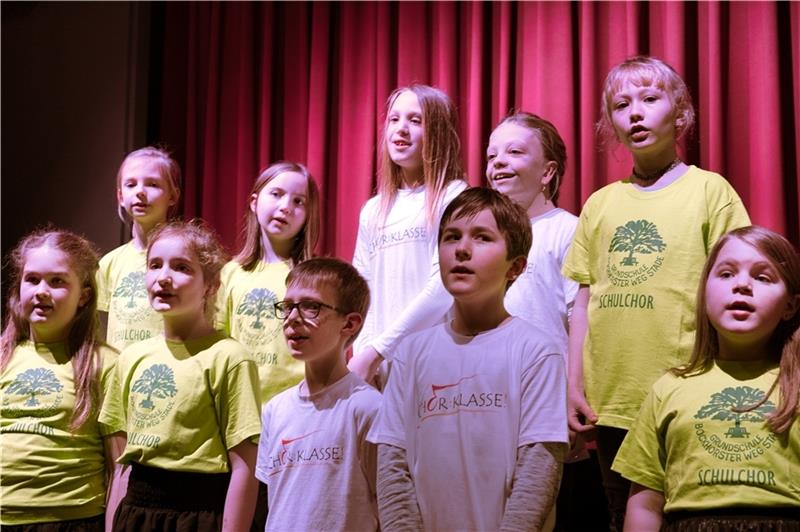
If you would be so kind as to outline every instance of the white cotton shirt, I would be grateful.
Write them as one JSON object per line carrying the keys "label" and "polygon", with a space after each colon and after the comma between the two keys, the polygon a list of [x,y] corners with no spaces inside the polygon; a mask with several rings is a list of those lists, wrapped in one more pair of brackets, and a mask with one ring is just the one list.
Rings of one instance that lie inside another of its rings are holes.
{"label": "white cotton shirt", "polygon": [[514,282],[507,292],[505,298],[505,306],[509,313],[537,325],[548,332],[566,357],[568,341],[569,319],[578,287],[578,283],[561,275],[561,269],[572,240],[578,221],[577,217],[562,209],[556,208],[531,219],[532,232],[533,236],[526,269]]}
{"label": "white cotton shirt", "polygon": [[264,408],[255,477],[268,485],[269,512],[266,531],[318,530],[335,531],[374,531],[378,529],[378,517],[375,487],[376,463],[376,447],[365,439],[379,409],[381,394],[352,372],[318,393],[307,395],[305,381],[277,395]]}
{"label": "white cotton shirt", "polygon": [[510,318],[499,327],[473,337],[462,336],[454,332],[448,323],[413,334],[398,344],[393,361],[393,367],[378,420],[367,438],[374,443],[392,445],[405,450],[425,530],[499,530],[507,499],[511,491],[518,447],[540,442],[568,443],[566,412],[566,381],[563,355],[542,330],[518,318]]}
{"label": "white cotton shirt", "polygon": [[452,304],[452,297],[443,287],[439,272],[437,240],[439,221],[446,207],[467,186],[462,180],[456,180],[448,184],[433,226],[429,226],[426,211],[424,186],[399,190],[384,224],[380,225],[380,196],[371,197],[361,211],[353,265],[368,282],[371,294],[370,308],[363,328],[355,343],[354,351],[358,353],[370,345],[385,358],[391,358],[390,350],[399,339],[410,333],[442,322]]}

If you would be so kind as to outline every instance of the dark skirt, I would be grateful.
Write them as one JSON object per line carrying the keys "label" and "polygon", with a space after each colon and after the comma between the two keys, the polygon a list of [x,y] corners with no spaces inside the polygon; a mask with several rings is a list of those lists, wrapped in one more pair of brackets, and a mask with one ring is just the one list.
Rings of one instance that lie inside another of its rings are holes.
{"label": "dark skirt", "polygon": [[677,512],[665,514],[664,523],[661,528],[661,532],[800,532],[800,508],[765,508],[744,507],[719,509],[700,512]]}
{"label": "dark skirt", "polygon": [[34,523],[19,525],[2,525],[3,532],[103,532],[104,528],[105,514],[86,518],[52,522]]}
{"label": "dark skirt", "polygon": [[114,516],[113,531],[135,532],[150,531],[173,531],[180,532],[221,530],[224,505],[230,478],[230,473],[214,474],[170,471],[133,463],[128,484],[128,490]]}

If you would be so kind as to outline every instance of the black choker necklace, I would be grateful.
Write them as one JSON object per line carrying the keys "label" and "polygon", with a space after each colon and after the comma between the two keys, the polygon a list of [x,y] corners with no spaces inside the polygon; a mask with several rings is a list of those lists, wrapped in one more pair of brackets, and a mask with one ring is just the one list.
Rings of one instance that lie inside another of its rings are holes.
{"label": "black choker necklace", "polygon": [[640,180],[645,182],[649,182],[654,181],[660,178],[668,172],[678,166],[682,161],[677,157],[663,168],[655,172],[648,174],[642,174],[638,172],[634,167],[632,171],[633,175]]}

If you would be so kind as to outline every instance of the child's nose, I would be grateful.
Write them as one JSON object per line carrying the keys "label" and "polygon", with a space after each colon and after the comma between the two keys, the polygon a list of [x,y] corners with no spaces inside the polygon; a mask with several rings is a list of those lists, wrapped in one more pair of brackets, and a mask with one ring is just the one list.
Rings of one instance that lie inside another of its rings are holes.
{"label": "child's nose", "polygon": [[740,275],[736,277],[734,287],[734,292],[741,293],[752,293],[752,284],[749,275]]}
{"label": "child's nose", "polygon": [[643,116],[643,111],[642,104],[635,100],[631,102],[630,109],[630,117],[631,121],[640,120]]}

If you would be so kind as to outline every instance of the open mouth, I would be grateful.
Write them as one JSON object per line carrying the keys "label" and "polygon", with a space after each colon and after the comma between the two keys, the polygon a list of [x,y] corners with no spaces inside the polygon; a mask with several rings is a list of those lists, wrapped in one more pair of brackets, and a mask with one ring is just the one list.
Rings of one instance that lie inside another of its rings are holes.
{"label": "open mouth", "polygon": [[512,178],[517,174],[509,173],[498,173],[493,175],[492,180],[495,181],[499,181]]}
{"label": "open mouth", "polygon": [[403,140],[394,140],[392,143],[395,147],[402,148],[408,147],[411,145],[410,142]]}
{"label": "open mouth", "polygon": [[741,311],[752,312],[756,309],[750,304],[744,301],[736,301],[726,306],[726,310],[737,311]]}
{"label": "open mouth", "polygon": [[649,133],[649,130],[643,126],[633,126],[629,132],[629,136],[634,140],[641,140],[646,139]]}
{"label": "open mouth", "polygon": [[464,266],[455,266],[449,271],[454,274],[470,274],[474,273],[473,271],[468,268]]}

